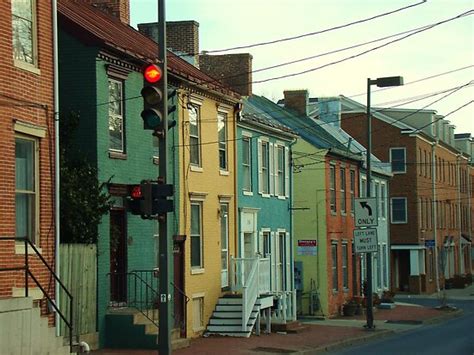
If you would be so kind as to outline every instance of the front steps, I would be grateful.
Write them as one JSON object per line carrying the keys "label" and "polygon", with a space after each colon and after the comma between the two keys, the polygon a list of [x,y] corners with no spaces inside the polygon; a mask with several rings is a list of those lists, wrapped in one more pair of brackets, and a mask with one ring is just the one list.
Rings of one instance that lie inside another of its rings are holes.
{"label": "front steps", "polygon": [[48,326],[48,319],[41,316],[39,308],[34,306],[31,298],[9,298],[7,299],[0,299],[0,341],[1,347],[0,354],[5,355],[30,354],[33,355],[63,355],[70,354],[70,347],[64,344],[64,340],[62,336],[56,337],[56,328]]}
{"label": "front steps", "polygon": [[261,303],[260,298],[256,301],[245,329],[242,329],[242,298],[233,296],[224,296],[219,299],[212,316],[209,320],[206,332],[207,335],[215,335],[239,337],[249,337],[251,334],[257,320],[261,307]]}
{"label": "front steps", "polygon": [[[157,341],[159,328],[149,319],[139,311],[133,308],[122,308],[116,309],[110,308],[106,316],[106,332],[105,347],[110,348],[137,349],[157,349]],[[180,329],[172,329],[171,334],[171,342],[172,350],[176,350],[182,348],[189,347],[190,341],[189,339],[180,338]],[[154,316],[149,316],[153,318],[155,323],[158,323],[158,312],[154,312]]]}

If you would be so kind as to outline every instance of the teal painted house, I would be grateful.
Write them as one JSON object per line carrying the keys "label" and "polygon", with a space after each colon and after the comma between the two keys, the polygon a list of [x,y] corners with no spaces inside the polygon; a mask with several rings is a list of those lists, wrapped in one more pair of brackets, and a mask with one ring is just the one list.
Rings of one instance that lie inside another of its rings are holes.
{"label": "teal painted house", "polygon": [[239,213],[237,259],[257,259],[261,262],[259,271],[263,277],[270,280],[268,293],[273,295],[274,308],[272,312],[272,323],[284,323],[296,319],[295,290],[293,272],[292,191],[291,151],[297,137],[295,132],[277,121],[273,116],[289,114],[284,109],[264,97],[253,95],[243,99],[243,110],[237,123],[238,209]]}
{"label": "teal painted house", "polygon": [[[132,313],[119,318],[110,311],[114,308],[139,304],[144,309],[153,308],[157,279],[152,271],[157,264],[157,221],[144,220],[127,212],[126,202],[130,186],[146,179],[156,179],[158,172],[156,143],[150,131],[144,131],[140,114],[143,108],[143,102],[140,93],[143,83],[141,68],[146,62],[154,61],[156,46],[152,41],[114,17],[104,13],[97,8],[81,2],[61,1],[59,5],[59,32],[60,108],[62,117],[72,111],[80,114],[78,130],[75,134],[75,142],[82,152],[97,169],[99,183],[106,183],[113,205],[108,214],[104,216],[99,227],[99,237],[97,245],[97,329],[99,336],[99,347],[135,346],[140,347],[156,347],[156,335],[146,336],[140,327],[127,328],[133,317]],[[119,336],[126,333],[126,337]]]}

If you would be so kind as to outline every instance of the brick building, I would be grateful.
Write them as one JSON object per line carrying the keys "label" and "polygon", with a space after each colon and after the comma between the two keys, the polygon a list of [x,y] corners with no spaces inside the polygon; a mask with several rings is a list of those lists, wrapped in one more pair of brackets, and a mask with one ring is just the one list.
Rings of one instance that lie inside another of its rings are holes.
{"label": "brick building", "polygon": [[[44,317],[48,314],[45,297],[39,286],[43,288],[51,299],[55,299],[55,283],[45,265],[40,259],[39,254],[54,271],[55,265],[55,147],[53,39],[53,1],[27,1],[7,0],[0,3],[0,31],[2,38],[0,49],[0,197],[2,203],[0,210],[0,313],[0,343],[4,353],[21,353],[31,351],[33,343],[38,352],[58,351],[56,342],[40,330],[42,322],[54,326],[54,316]],[[28,254],[28,271],[38,282],[28,277],[28,297],[25,297],[25,270],[1,270],[7,268],[25,268],[25,254]],[[28,245],[12,238],[26,238],[37,248],[38,254]],[[9,330],[19,328],[29,336],[26,340]]]}
{"label": "brick building", "polygon": [[[397,109],[374,109],[372,124],[373,153],[380,158],[391,162],[394,176],[390,191],[391,214],[390,219],[392,288],[397,291],[405,291],[413,293],[431,293],[444,285],[444,281],[467,272],[465,265],[469,264],[468,252],[464,251],[465,245],[470,245],[472,238],[472,228],[469,224],[472,217],[472,208],[469,202],[472,195],[472,186],[468,183],[470,154],[457,148],[454,137],[454,127],[442,116],[431,110]],[[345,97],[342,118],[342,127],[363,144],[366,145],[366,107]]]}

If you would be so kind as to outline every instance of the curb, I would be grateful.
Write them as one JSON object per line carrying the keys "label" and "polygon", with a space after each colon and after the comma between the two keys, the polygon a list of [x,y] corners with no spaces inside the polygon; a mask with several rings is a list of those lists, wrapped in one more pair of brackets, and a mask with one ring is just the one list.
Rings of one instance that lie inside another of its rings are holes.
{"label": "curb", "polygon": [[293,354],[313,354],[322,353],[326,352],[340,349],[354,345],[357,345],[368,341],[374,338],[381,339],[390,336],[396,332],[392,330],[375,330],[368,334],[363,336],[355,337],[339,341],[311,349],[299,350]]}
{"label": "curb", "polygon": [[[423,321],[423,325],[434,324],[442,322],[450,319],[459,317],[463,315],[464,313],[463,309],[457,309],[457,310],[446,313]],[[439,311],[442,312],[444,311]]]}

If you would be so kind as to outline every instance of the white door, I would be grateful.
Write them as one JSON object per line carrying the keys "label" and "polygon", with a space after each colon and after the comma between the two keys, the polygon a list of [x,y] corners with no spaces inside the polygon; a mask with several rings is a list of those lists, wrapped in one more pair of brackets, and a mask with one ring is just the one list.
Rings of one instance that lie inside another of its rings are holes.
{"label": "white door", "polygon": [[277,235],[275,255],[276,281],[276,290],[281,291],[285,290],[285,285],[284,281],[285,277],[286,255],[286,232],[279,232],[275,235]]}
{"label": "white door", "polygon": [[220,213],[221,235],[221,288],[225,288],[225,287],[229,286],[228,274],[229,256],[228,243],[229,245],[229,232],[228,209],[228,204],[223,202],[220,206]]}

